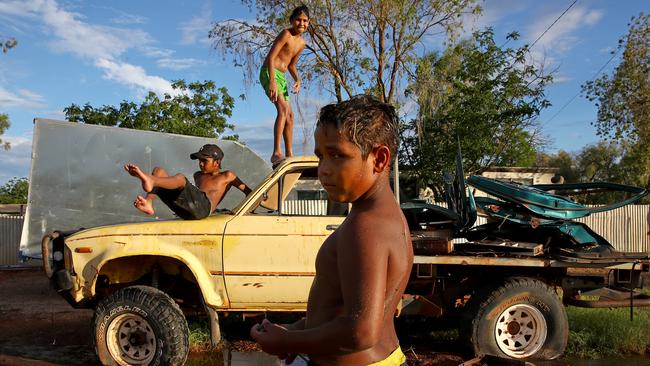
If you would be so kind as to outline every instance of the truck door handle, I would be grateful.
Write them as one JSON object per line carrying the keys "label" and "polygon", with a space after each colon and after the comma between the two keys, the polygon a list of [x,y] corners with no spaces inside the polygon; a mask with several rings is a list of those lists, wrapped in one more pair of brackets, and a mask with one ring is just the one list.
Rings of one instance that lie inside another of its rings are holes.
{"label": "truck door handle", "polygon": [[332,231],[336,230],[339,226],[340,225],[335,225],[331,224],[326,226],[326,230]]}

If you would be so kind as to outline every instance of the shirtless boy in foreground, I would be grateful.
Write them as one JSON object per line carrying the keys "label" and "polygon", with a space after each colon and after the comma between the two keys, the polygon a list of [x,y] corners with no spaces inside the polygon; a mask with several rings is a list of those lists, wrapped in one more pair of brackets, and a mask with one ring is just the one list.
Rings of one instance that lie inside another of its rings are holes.
{"label": "shirtless boy in foreground", "polygon": [[276,107],[277,112],[274,127],[274,141],[273,152],[270,160],[273,165],[277,164],[283,158],[281,147],[281,140],[284,139],[286,157],[293,156],[292,147],[292,133],[294,117],[290,102],[287,81],[285,74],[288,70],[295,81],[292,90],[295,95],[299,92],[301,84],[296,65],[298,59],[305,46],[305,42],[301,35],[306,31],[309,24],[309,9],[303,5],[294,9],[290,16],[291,27],[282,31],[274,41],[270,50],[260,70],[260,82],[270,100]]}
{"label": "shirtless boy in foreground", "polygon": [[190,155],[191,160],[199,160],[199,171],[194,173],[194,179],[196,186],[192,185],[184,175],[180,173],[170,177],[162,167],[155,167],[151,174],[145,174],[136,164],[128,164],[123,167],[129,174],[141,180],[143,190],[148,194],[144,197],[139,195],[134,202],[134,206],[139,210],[149,215],[154,215],[153,201],[157,195],[175,213],[183,219],[192,220],[202,219],[210,215],[216,208],[230,188],[234,186],[247,195],[251,192],[250,188],[244,183],[231,171],[220,172],[221,161],[223,157],[223,151],[215,144],[206,144],[197,152]]}
{"label": "shirtless boy in foreground", "polygon": [[318,177],[332,201],[352,203],[351,211],[336,231],[329,236],[320,249],[316,259],[316,273],[309,295],[306,318],[289,325],[274,324],[266,320],[252,327],[250,333],[266,352],[291,361],[299,354],[308,354],[310,365],[365,365],[404,365],[406,359],[400,348],[394,327],[393,318],[411,272],[413,253],[408,226],[389,184],[390,165],[396,153],[398,142],[397,118],[393,107],[367,96],[358,96],[342,103],[325,106],[321,110],[315,133],[315,152],[319,159]]}

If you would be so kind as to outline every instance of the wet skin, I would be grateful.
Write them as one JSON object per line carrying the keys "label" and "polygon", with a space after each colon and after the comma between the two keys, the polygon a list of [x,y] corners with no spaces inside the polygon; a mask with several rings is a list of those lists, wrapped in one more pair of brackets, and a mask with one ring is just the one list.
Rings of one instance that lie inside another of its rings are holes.
{"label": "wet skin", "polygon": [[316,257],[316,275],[310,291],[306,319],[295,324],[281,326],[264,321],[264,331],[251,328],[251,334],[266,352],[291,359],[297,353],[305,353],[318,365],[365,365],[382,360],[398,347],[398,342],[393,323],[394,314],[409,277],[413,257],[408,226],[389,186],[390,151],[384,144],[374,148],[364,160],[359,149],[331,126],[320,126],[316,132],[316,154],[319,158],[319,178],[332,200],[352,203],[352,209],[342,224],[323,244]]}

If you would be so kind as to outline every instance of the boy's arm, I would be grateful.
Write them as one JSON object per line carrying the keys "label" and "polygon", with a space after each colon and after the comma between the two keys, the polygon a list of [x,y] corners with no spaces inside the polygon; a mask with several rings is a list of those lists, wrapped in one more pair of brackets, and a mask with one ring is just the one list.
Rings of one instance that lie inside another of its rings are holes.
{"label": "boy's arm", "polygon": [[250,194],[253,191],[247,185],[236,176],[236,174],[232,173],[233,177],[231,183],[234,186],[244,193],[246,195]]}
{"label": "boy's arm", "polygon": [[291,75],[294,80],[294,84],[292,90],[293,93],[296,94],[299,92],[301,86],[301,82],[299,76],[296,66],[299,56],[304,49],[305,45],[303,44],[299,50],[294,57],[293,57],[288,66],[288,69]]}
{"label": "boy's arm", "polygon": [[290,39],[291,35],[288,30],[283,30],[278,36],[275,40],[267,56],[267,65],[269,77],[269,97],[271,101],[276,102],[278,97],[277,87],[275,79],[275,62],[278,57],[280,51],[288,41]]}
{"label": "boy's arm", "polygon": [[338,268],[343,301],[342,315],[318,327],[301,330],[289,331],[280,326],[271,324],[266,326],[266,331],[259,333],[255,332],[251,333],[267,352],[281,355],[290,353],[325,354],[353,353],[371,348],[379,342],[382,330],[385,311],[384,307],[388,261],[388,251],[385,245],[378,245],[382,240],[381,235],[373,235],[367,223],[353,233],[340,238],[346,243],[337,251]]}

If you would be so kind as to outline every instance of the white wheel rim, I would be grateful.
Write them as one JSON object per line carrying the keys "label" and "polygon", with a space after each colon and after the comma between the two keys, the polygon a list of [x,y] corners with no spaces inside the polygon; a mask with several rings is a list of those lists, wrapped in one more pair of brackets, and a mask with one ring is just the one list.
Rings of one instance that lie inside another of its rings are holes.
{"label": "white wheel rim", "polygon": [[547,324],[543,315],[536,307],[525,304],[518,304],[510,307],[501,313],[497,319],[494,331],[497,344],[500,350],[507,355],[514,358],[524,358],[532,356],[542,348],[547,337]]}
{"label": "white wheel rim", "polygon": [[149,323],[145,319],[138,315],[129,313],[120,315],[112,320],[107,330],[106,340],[108,349],[113,359],[119,364],[123,366],[138,365],[147,365],[153,360],[156,349],[156,341],[155,334]]}

